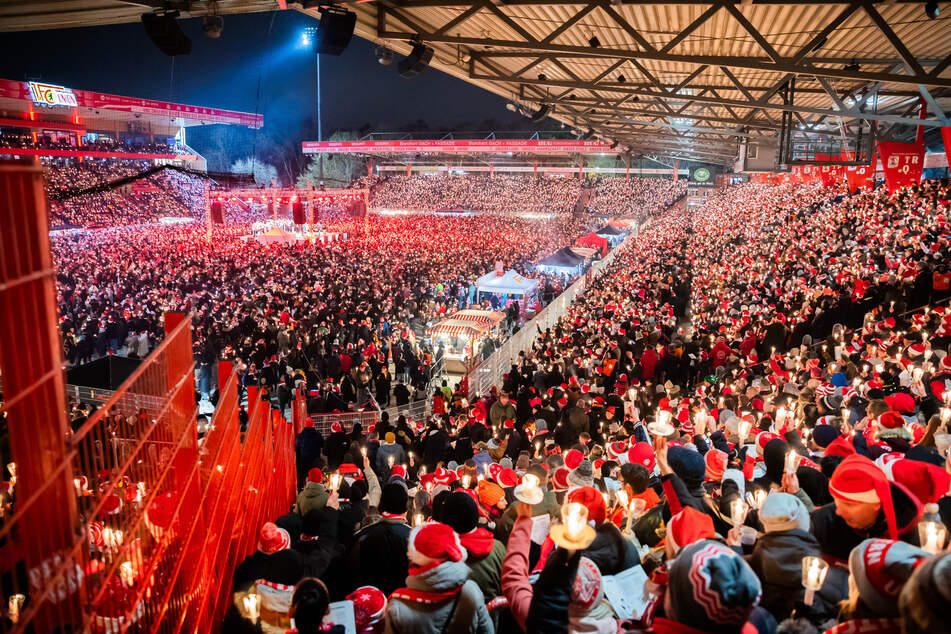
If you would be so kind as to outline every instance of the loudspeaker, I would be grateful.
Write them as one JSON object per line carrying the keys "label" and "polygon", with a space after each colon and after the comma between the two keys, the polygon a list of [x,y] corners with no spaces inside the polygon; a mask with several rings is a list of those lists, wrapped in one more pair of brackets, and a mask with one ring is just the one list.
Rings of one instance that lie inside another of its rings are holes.
{"label": "loudspeaker", "polygon": [[433,49],[428,47],[421,43],[415,43],[409,56],[400,61],[398,65],[398,71],[401,76],[405,78],[413,78],[428,67],[434,53]]}
{"label": "loudspeaker", "polygon": [[306,223],[306,218],[304,210],[303,202],[293,202],[292,205],[292,212],[293,220],[296,225],[302,225]]}
{"label": "loudspeaker", "polygon": [[223,204],[220,202],[212,202],[210,211],[212,223],[217,224],[223,224],[224,221],[223,216]]}
{"label": "loudspeaker", "polygon": [[161,14],[153,13],[146,13],[141,16],[142,23],[147,34],[160,51],[170,56],[191,54],[191,40],[184,34],[176,20],[177,12],[170,12]]}
{"label": "loudspeaker", "polygon": [[319,54],[340,55],[350,42],[355,28],[356,16],[355,12],[328,7],[319,9],[321,17],[317,30],[316,37],[315,52]]}

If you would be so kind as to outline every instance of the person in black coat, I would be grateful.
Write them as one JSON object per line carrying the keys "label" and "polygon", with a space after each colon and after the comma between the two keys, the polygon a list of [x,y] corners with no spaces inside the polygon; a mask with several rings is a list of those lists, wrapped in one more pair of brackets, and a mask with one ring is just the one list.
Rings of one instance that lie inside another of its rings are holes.
{"label": "person in black coat", "polygon": [[331,428],[332,432],[327,439],[325,450],[328,465],[328,471],[335,471],[343,461],[344,455],[348,450],[350,446],[350,436],[344,432],[339,423],[334,423]]}
{"label": "person in black coat", "polygon": [[313,420],[308,417],[304,427],[298,435],[295,441],[298,489],[303,487],[308,471],[317,464],[321,456],[324,442],[322,435],[315,429]]}
{"label": "person in black coat", "polygon": [[388,596],[397,589],[404,586],[408,571],[407,551],[410,529],[405,520],[408,497],[405,486],[399,483],[390,483],[383,486],[379,508],[383,516],[380,521],[361,530],[357,534],[347,556],[349,578],[348,591],[363,585],[371,585],[379,589]]}

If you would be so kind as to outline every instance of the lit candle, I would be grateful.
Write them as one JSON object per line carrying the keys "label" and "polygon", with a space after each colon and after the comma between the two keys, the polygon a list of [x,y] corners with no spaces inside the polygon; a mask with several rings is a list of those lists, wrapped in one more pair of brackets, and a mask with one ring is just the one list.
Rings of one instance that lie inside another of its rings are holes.
{"label": "lit candle", "polygon": [[413,525],[417,527],[422,525],[424,520],[424,517],[422,513],[418,513],[414,515]]}
{"label": "lit candle", "polygon": [[921,521],[918,526],[920,541],[922,549],[932,555],[938,555],[942,550],[946,540],[947,530],[944,525],[934,521]]}
{"label": "lit candle", "polygon": [[470,474],[465,474],[467,475],[462,476],[461,483],[462,487],[466,489],[470,488],[471,478]]}
{"label": "lit candle", "polygon": [[248,618],[256,623],[259,616],[259,612],[258,595],[255,593],[249,593],[243,599],[244,608]]}
{"label": "lit candle", "polygon": [[941,409],[941,419],[943,423],[947,423],[950,418],[951,420],[951,408],[945,407]]}
{"label": "lit candle", "polygon": [[394,457],[392,456],[391,455],[388,459],[388,464],[391,469],[394,463]]}
{"label": "lit candle", "polygon": [[790,474],[795,473],[798,466],[799,458],[798,453],[791,449],[786,455],[785,464],[785,473]]}
{"label": "lit candle", "polygon": [[77,496],[82,496],[82,492],[81,479],[79,478],[74,478],[73,480],[76,493]]}
{"label": "lit candle", "polygon": [[762,489],[756,489],[755,491],[747,492],[747,499],[750,506],[755,509],[760,509],[767,496],[767,492]]}
{"label": "lit candle", "polygon": [[18,624],[20,613],[25,603],[26,596],[18,593],[9,597],[8,604],[8,616],[13,624]]}
{"label": "lit candle", "polygon": [[803,557],[802,564],[802,583],[806,590],[804,601],[805,605],[813,605],[814,593],[821,588],[829,568],[829,564],[818,557],[812,556]]}
{"label": "lit candle", "polygon": [[335,473],[330,476],[330,487],[333,492],[337,492],[341,481],[342,476],[338,473]]}
{"label": "lit candle", "polygon": [[522,481],[522,485],[527,489],[533,489],[537,487],[540,483],[539,478],[533,474],[529,473],[523,476]]}
{"label": "lit candle", "polygon": [[574,502],[567,505],[566,511],[563,515],[565,519],[566,535],[570,541],[579,541],[587,522],[587,508],[579,503]]}
{"label": "lit candle", "polygon": [[134,573],[132,563],[127,561],[120,564],[119,571],[121,580],[125,586],[130,587],[134,586]]}
{"label": "lit candle", "polygon": [[731,513],[731,520],[735,528],[741,525],[745,519],[747,510],[747,505],[741,498],[737,497],[730,503]]}
{"label": "lit candle", "polygon": [[628,497],[625,491],[620,490],[615,493],[618,502],[622,507],[627,508],[628,504]]}
{"label": "lit candle", "polygon": [[749,421],[742,418],[738,425],[738,431],[740,438],[740,445],[744,445],[748,434],[752,427],[752,423]]}
{"label": "lit candle", "polygon": [[367,451],[366,447],[362,447],[361,450],[363,457],[366,457],[367,455]]}

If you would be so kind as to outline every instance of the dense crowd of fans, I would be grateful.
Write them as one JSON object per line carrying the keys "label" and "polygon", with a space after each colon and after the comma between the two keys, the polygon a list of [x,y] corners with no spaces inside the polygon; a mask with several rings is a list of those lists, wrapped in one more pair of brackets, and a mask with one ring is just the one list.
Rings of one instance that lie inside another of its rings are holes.
{"label": "dense crowd of fans", "polygon": [[372,208],[385,209],[389,208],[432,211],[460,209],[489,213],[510,215],[537,213],[564,215],[572,211],[580,193],[581,185],[579,179],[571,178],[513,176],[501,175],[407,176],[394,175],[379,179],[373,185],[370,203]]}
{"label": "dense crowd of fans", "polygon": [[679,179],[638,177],[629,179],[617,177],[599,178],[591,188],[591,195],[588,199],[586,207],[589,213],[612,216],[623,216],[648,215],[662,211],[669,205],[677,201],[686,194],[687,179]]}
{"label": "dense crowd of fans", "polygon": [[[805,185],[743,185],[716,194],[697,211],[679,207],[663,211],[629,242],[558,323],[517,356],[502,385],[474,398],[462,388],[439,390],[429,419],[383,418],[371,428],[304,429],[296,439],[300,494],[293,509],[261,527],[258,551],[237,567],[226,630],[279,632],[293,624],[299,632],[343,631],[326,620],[329,602],[350,599],[358,632],[833,632],[945,632],[944,613],[951,605],[951,554],[945,553],[951,512],[948,420],[951,416],[951,332],[948,211],[951,198],[947,185],[928,181],[892,196],[881,189],[856,195]],[[278,371],[295,361],[278,356]]]}
{"label": "dense crowd of fans", "polygon": [[507,215],[530,214],[566,214],[572,212],[583,195],[582,203],[589,213],[612,216],[647,215],[658,212],[680,199],[686,191],[686,181],[658,178],[601,178],[593,182],[581,181],[572,177],[497,175],[426,175],[412,176],[390,175],[362,179],[360,184],[372,188],[371,207],[382,209],[403,209],[436,211],[450,209],[461,209]]}
{"label": "dense crowd of fans", "polygon": [[43,160],[47,191],[49,198],[50,227],[109,227],[153,222],[164,217],[203,219],[205,212],[205,180],[185,173],[167,169],[118,188],[75,196],[63,197],[68,192],[73,193],[138,174],[152,166],[146,161],[107,159],[87,159],[63,158]]}
{"label": "dense crowd of fans", "polygon": [[62,137],[56,138],[45,136],[39,136],[34,139],[31,135],[4,134],[0,136],[0,147],[32,149],[73,150],[81,150],[104,152],[115,152],[165,154],[185,153],[182,148],[164,143],[124,140],[114,140],[102,138],[84,141],[80,146],[76,144],[75,139]]}

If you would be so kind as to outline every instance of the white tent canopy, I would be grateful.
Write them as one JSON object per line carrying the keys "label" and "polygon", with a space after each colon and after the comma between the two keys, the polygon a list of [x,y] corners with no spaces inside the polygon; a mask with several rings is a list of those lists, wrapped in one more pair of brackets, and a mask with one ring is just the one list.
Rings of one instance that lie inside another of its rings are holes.
{"label": "white tent canopy", "polygon": [[521,295],[530,294],[538,284],[538,280],[526,278],[513,270],[509,270],[500,276],[494,271],[488,273],[477,280],[476,284],[478,292],[482,292],[502,294]]}

